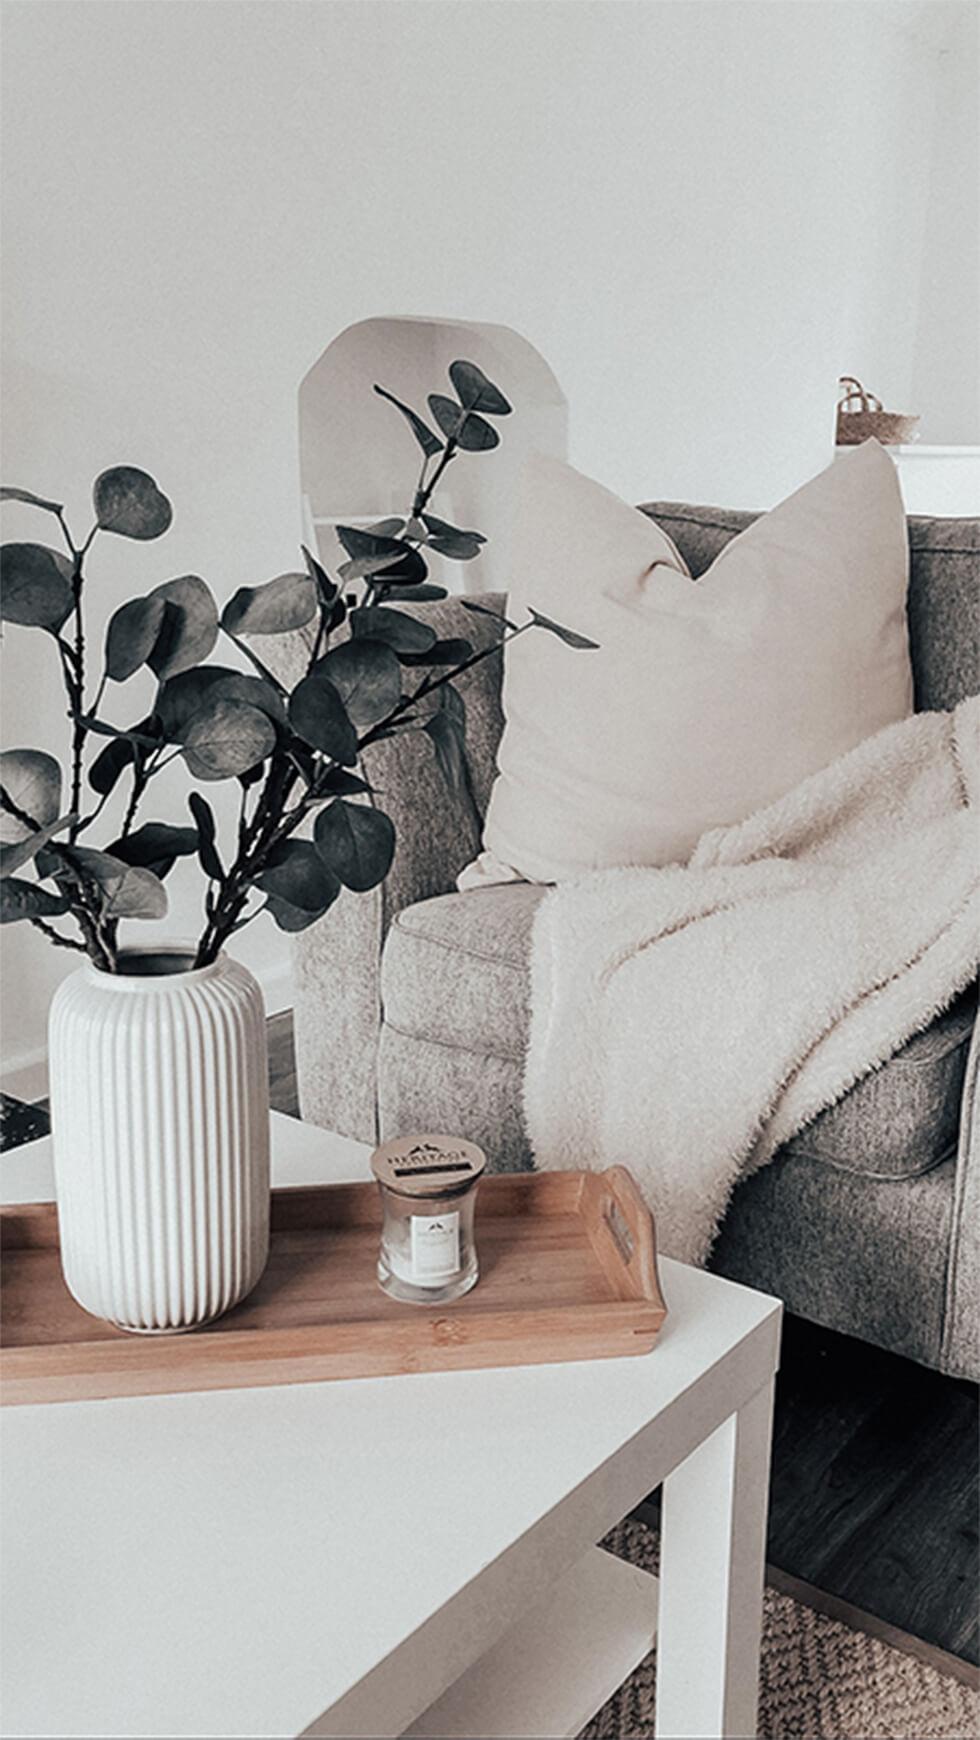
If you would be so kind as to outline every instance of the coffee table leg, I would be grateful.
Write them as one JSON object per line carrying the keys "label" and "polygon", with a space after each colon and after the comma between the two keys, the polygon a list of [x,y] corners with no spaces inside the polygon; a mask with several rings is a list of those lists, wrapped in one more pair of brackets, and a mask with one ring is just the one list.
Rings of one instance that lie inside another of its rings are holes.
{"label": "coffee table leg", "polygon": [[666,1740],[753,1740],[757,1733],[758,1678],[772,1418],[772,1384],[767,1384],[679,1465],[664,1484],[657,1657],[656,1734]]}

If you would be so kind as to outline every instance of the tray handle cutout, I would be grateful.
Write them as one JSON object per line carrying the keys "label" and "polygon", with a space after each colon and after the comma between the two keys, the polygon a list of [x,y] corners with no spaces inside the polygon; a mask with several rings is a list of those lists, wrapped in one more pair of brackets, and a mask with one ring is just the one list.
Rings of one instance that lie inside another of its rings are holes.
{"label": "tray handle cutout", "polygon": [[610,1232],[624,1263],[628,1265],[633,1258],[635,1245],[627,1223],[614,1197],[608,1195],[603,1202],[603,1215]]}
{"label": "tray handle cutout", "polygon": [[657,1268],[654,1219],[629,1171],[624,1166],[615,1166],[599,1174],[583,1173],[581,1209],[593,1247],[605,1273],[621,1298],[646,1299],[667,1315]]}

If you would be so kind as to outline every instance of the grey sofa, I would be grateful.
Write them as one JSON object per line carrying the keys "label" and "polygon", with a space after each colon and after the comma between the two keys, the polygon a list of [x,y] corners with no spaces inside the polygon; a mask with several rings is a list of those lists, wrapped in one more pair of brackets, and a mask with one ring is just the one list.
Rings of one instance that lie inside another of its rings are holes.
{"label": "grey sofa", "polygon": [[[426,1127],[461,1133],[487,1148],[492,1169],[523,1169],[532,1165],[521,1117],[522,1056],[528,1027],[529,932],[542,888],[521,884],[460,894],[454,890],[455,875],[477,852],[502,724],[499,659],[479,665],[465,686],[470,796],[451,800],[423,736],[399,736],[372,751],[370,772],[399,831],[396,861],[386,885],[369,896],[350,896],[296,941],[298,1078],[303,1117],[368,1141]],[[980,1106],[976,1104],[979,1049],[975,989],[785,1147],[769,1166],[737,1189],[711,1263],[718,1271],[781,1296],[791,1311],[958,1376],[980,1377],[976,1304],[980,1282]],[[912,519],[909,624],[918,709],[947,708],[980,686],[980,521]],[[665,526],[697,576],[753,515],[670,503],[645,507]],[[452,601],[419,608],[444,636],[487,637],[487,624]]]}

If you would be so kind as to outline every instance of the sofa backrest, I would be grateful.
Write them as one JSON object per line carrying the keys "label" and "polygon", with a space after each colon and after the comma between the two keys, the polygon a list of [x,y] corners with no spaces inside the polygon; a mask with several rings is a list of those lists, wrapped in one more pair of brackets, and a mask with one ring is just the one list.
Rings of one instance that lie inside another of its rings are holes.
{"label": "sofa backrest", "polygon": [[[980,691],[980,519],[912,517],[908,521],[911,560],[908,605],[910,647],[915,683],[916,710],[950,709],[966,696]],[[751,524],[758,515],[739,511],[669,502],[643,503],[641,509],[659,522],[677,545],[695,578],[704,572],[728,541]]]}

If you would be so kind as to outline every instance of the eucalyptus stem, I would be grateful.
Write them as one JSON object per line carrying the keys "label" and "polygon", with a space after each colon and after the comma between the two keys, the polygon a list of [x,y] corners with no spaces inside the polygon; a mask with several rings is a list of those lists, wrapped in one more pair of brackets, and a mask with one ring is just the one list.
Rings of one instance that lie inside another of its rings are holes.
{"label": "eucalyptus stem", "polygon": [[55,945],[88,954],[85,943],[66,936],[59,932],[37,915],[28,915],[28,921],[36,929],[42,933]]}

